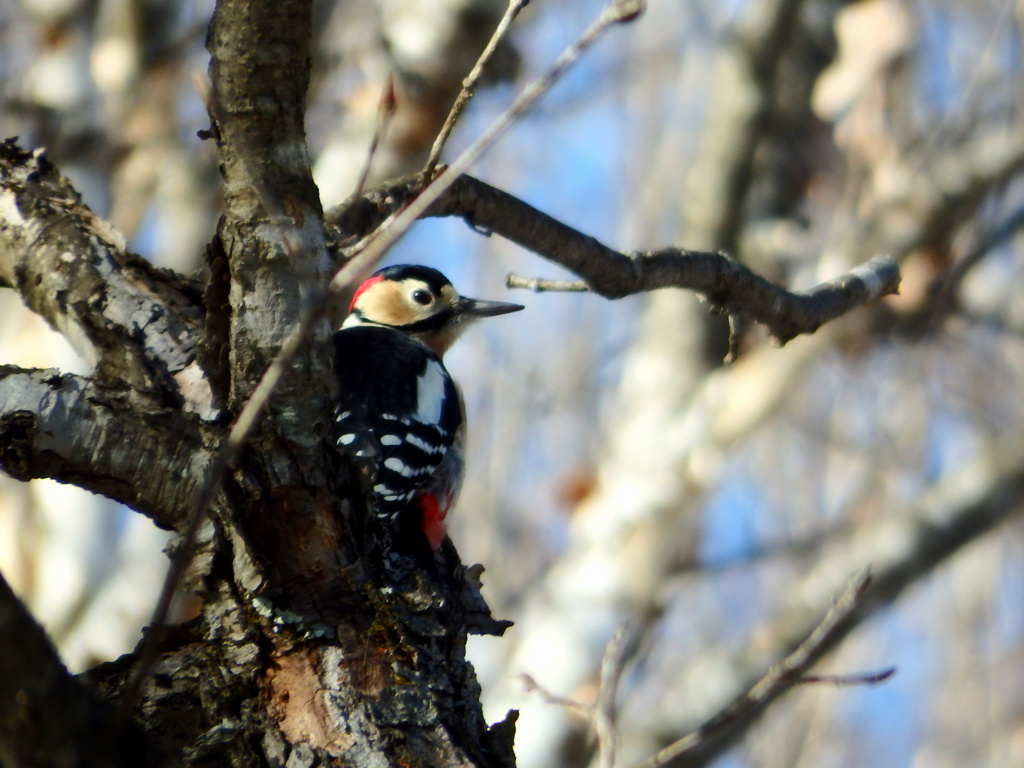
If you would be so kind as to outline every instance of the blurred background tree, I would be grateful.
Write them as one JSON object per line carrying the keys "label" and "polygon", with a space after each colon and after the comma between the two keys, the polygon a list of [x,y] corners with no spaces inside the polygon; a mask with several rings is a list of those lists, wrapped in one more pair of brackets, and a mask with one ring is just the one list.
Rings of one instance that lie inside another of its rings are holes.
{"label": "blurred background tree", "polygon": [[[882,252],[900,259],[902,294],[776,349],[754,328],[737,319],[738,361],[724,367],[729,326],[688,293],[667,290],[614,303],[579,294],[527,296],[523,322],[488,327],[452,352],[451,365],[467,390],[472,428],[469,479],[452,530],[464,560],[487,565],[487,595],[497,615],[517,621],[506,637],[473,640],[490,721],[520,707],[517,753],[522,767],[589,764],[594,743],[588,722],[526,689],[522,673],[557,695],[593,701],[601,655],[616,626],[628,621],[633,643],[619,692],[619,761],[629,766],[712,715],[804,636],[851,573],[872,564],[876,589],[822,669],[839,673],[896,665],[897,677],[877,688],[804,687],[790,694],[727,752],[713,752],[720,765],[1018,765],[1024,763],[1024,542],[1019,511],[1024,485],[1024,428],[1020,398],[1024,321],[1013,298],[1021,284],[1022,166],[1020,7],[1009,2],[752,0],[736,3],[653,3],[638,23],[609,35],[473,173],[614,247],[722,249],[781,284],[805,288]],[[203,39],[212,4],[138,0],[9,0],[1,5],[2,133],[47,150],[96,211],[125,232],[131,249],[175,270],[196,270],[220,208],[215,149],[195,136],[209,124],[201,96],[207,60]],[[395,75],[398,108],[373,165],[370,183],[419,168],[462,80],[506,5],[487,0],[320,3],[306,128],[325,207],[355,191],[388,73]],[[130,649],[148,615],[163,572],[162,535],[143,519],[71,488],[0,479],[0,568],[53,634],[69,664],[78,669]],[[599,2],[531,4],[453,140],[453,156],[599,11]],[[389,258],[438,266],[468,293],[493,294],[505,272],[564,277],[510,244],[480,237],[455,220],[422,222]],[[4,293],[0,360],[82,371],[66,344]]]}

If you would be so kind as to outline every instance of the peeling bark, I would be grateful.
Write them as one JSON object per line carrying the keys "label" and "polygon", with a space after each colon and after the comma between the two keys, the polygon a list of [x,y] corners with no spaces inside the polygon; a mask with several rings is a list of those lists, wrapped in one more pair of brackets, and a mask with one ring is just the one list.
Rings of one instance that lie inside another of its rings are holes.
{"label": "peeling bark", "polygon": [[59,171],[46,158],[42,150],[25,152],[10,139],[0,144],[0,286],[16,289],[27,306],[57,329],[102,376],[121,378],[136,389],[158,393],[174,401],[180,396],[171,377],[187,368],[194,358],[202,316],[198,286],[167,270],[161,270],[125,250],[123,238],[114,228],[91,212]]}
{"label": "peeling bark", "polygon": [[198,418],[174,408],[161,406],[120,381],[106,381],[65,374],[55,370],[29,370],[0,365],[0,469],[20,480],[45,477],[76,485],[112,498],[150,516],[162,528],[174,529],[183,518],[196,491],[196,480],[203,466],[210,461],[211,451]]}

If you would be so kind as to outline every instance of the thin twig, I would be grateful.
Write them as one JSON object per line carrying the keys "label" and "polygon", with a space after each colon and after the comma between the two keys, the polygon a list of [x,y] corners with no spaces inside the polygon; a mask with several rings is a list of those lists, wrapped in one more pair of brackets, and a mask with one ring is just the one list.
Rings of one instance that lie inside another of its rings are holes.
{"label": "thin twig", "polygon": [[428,177],[433,173],[442,152],[458,120],[475,93],[476,88],[485,68],[492,58],[499,45],[508,33],[512,23],[521,10],[528,4],[530,0],[509,0],[509,5],[491,38],[469,75],[464,80],[461,89],[452,108],[434,142],[423,170],[424,177]]}
{"label": "thin twig", "polygon": [[393,73],[389,72],[386,79],[379,101],[374,132],[364,165],[357,183],[355,194],[360,196],[365,188],[375,156],[395,113],[397,101],[396,97]]}
{"label": "thin twig", "polygon": [[[853,577],[822,620],[802,643],[780,662],[772,666],[756,684],[696,730],[673,743],[637,765],[633,768],[657,768],[692,753],[706,745],[710,740],[720,735],[742,718],[767,704],[792,687],[804,682],[803,673],[817,660],[835,633],[860,605],[871,583],[870,570],[865,570]],[[877,682],[891,676],[892,672],[882,675],[878,680],[866,679],[868,683]]]}
{"label": "thin twig", "polygon": [[543,96],[572,63],[610,26],[630,19],[625,10],[637,4],[628,0],[616,0],[603,9],[598,19],[567,48],[546,73],[529,85],[511,107],[447,169],[434,180],[409,206],[386,219],[377,230],[350,250],[354,255],[332,278],[326,290],[311,299],[304,313],[244,405],[207,474],[185,521],[177,551],[173,557],[132,677],[122,697],[120,711],[122,718],[128,718],[140,694],[143,683],[156,661],[164,628],[177,590],[186,569],[198,532],[206,518],[207,509],[227,469],[236,459],[245,441],[261,417],[274,390],[300,349],[310,331],[325,313],[331,301],[361,281],[429,206],[519,118]]}
{"label": "thin twig", "polygon": [[[613,25],[630,21],[642,10],[643,4],[637,0],[612,0],[601,12],[596,20],[572,43],[560,55],[548,70],[528,85],[510,107],[495,120],[481,136],[427,186],[408,206],[390,215],[375,232],[346,250],[346,254],[357,253],[361,255],[372,248],[385,251],[452,186],[473,163],[534,106],[566,72],[569,67]],[[390,233],[393,227],[401,231],[397,236]]]}
{"label": "thin twig", "polygon": [[1024,207],[1020,207],[999,224],[988,232],[986,237],[953,263],[936,281],[935,297],[930,323],[933,328],[937,328],[942,319],[956,306],[955,295],[963,281],[973,268],[1000,246],[1015,236],[1024,226]]}
{"label": "thin twig", "polygon": [[740,342],[742,334],[739,315],[735,312],[728,312],[728,319],[729,334],[728,343],[728,349],[722,364],[729,365],[735,362],[738,358],[739,354]]}
{"label": "thin twig", "polygon": [[830,684],[838,687],[860,685],[875,685],[886,681],[896,673],[897,667],[890,667],[879,671],[870,673],[861,673],[846,675],[806,675],[801,677],[798,682],[802,684]]}
{"label": "thin twig", "polygon": [[554,694],[546,689],[527,673],[520,674],[527,692],[537,692],[547,704],[559,706],[591,721],[597,737],[600,768],[614,768],[616,755],[616,698],[629,644],[628,626],[624,623],[615,632],[606,647],[600,670],[597,698],[592,706]]}
{"label": "thin twig", "polygon": [[628,647],[628,627],[624,623],[615,632],[606,647],[600,670],[598,694],[593,713],[593,722],[598,742],[599,768],[615,768],[617,745],[616,736],[616,722],[617,716],[616,701],[619,683],[622,674]]}
{"label": "thin twig", "polygon": [[590,718],[593,706],[553,694],[542,686],[529,673],[521,673],[517,676],[523,681],[524,689],[529,693],[536,693],[548,704],[558,706],[583,717]]}
{"label": "thin twig", "polygon": [[517,288],[530,290],[536,293],[549,292],[589,292],[590,288],[585,281],[548,280],[539,278],[528,278],[510,272],[506,277],[505,286],[510,289]]}

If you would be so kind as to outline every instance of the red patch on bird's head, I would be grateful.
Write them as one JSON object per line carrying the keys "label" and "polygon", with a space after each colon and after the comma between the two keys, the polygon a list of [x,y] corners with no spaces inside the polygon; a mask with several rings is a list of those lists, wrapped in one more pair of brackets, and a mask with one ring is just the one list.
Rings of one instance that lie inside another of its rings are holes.
{"label": "red patch on bird's head", "polygon": [[371,277],[364,281],[359,287],[354,294],[349,308],[349,313],[353,310],[358,300],[363,293],[371,287],[384,279],[383,275],[378,274]]}

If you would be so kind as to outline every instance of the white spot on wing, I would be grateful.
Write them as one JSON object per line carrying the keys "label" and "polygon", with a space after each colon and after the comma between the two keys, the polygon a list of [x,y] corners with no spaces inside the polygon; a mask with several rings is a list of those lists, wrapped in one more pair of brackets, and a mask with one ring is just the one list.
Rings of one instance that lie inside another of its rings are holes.
{"label": "white spot on wing", "polygon": [[343,435],[339,437],[337,441],[339,445],[349,445],[356,439],[356,435],[353,433],[349,433]]}
{"label": "white spot on wing", "polygon": [[379,442],[383,446],[396,446],[402,444],[402,439],[397,435],[389,434],[381,437]]}
{"label": "white spot on wing", "polygon": [[429,360],[423,374],[417,380],[417,415],[421,421],[431,424],[436,424],[440,421],[445,391],[446,375],[445,370],[437,360]]}
{"label": "white spot on wing", "polygon": [[391,457],[385,460],[384,465],[387,468],[405,477],[410,477],[415,474],[413,470],[409,468],[406,464],[396,457]]}

